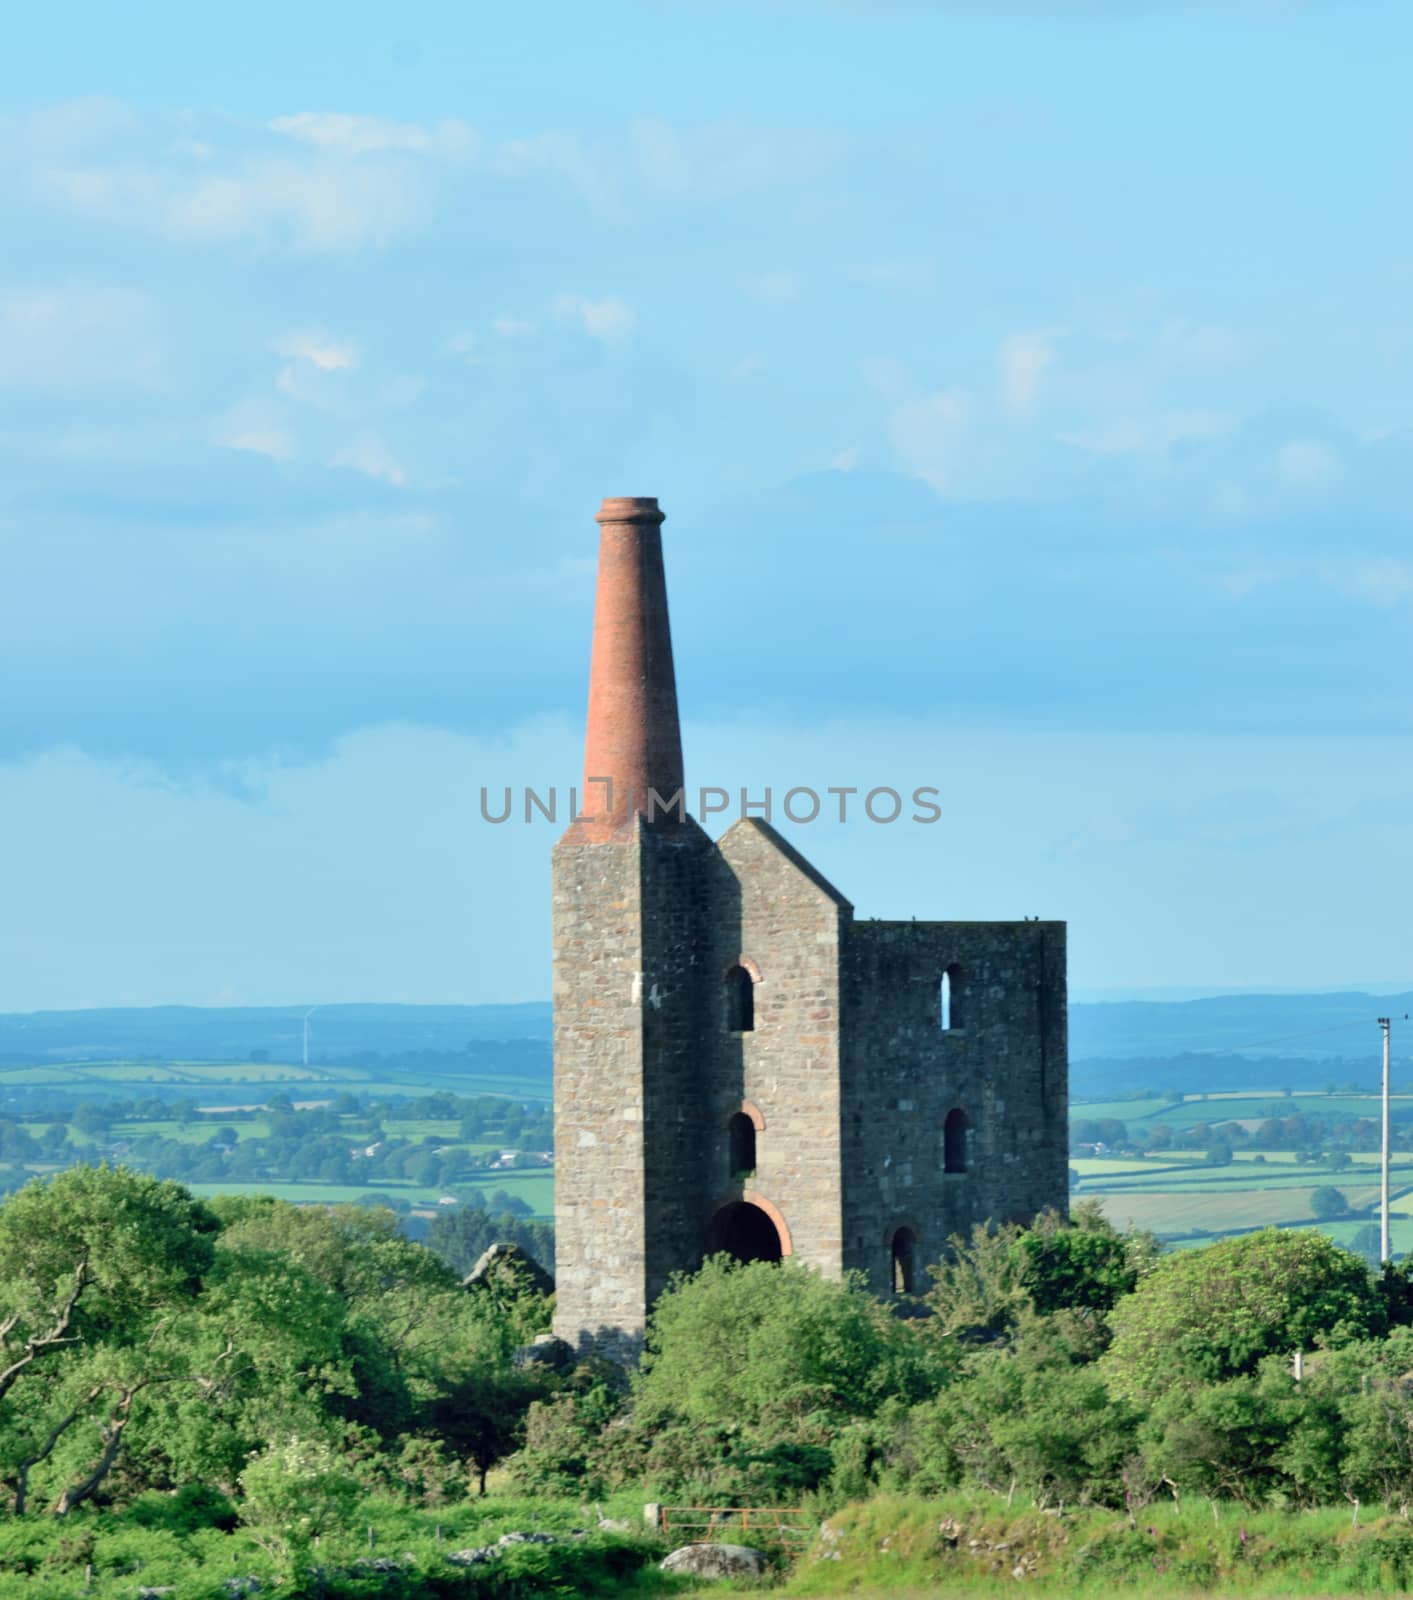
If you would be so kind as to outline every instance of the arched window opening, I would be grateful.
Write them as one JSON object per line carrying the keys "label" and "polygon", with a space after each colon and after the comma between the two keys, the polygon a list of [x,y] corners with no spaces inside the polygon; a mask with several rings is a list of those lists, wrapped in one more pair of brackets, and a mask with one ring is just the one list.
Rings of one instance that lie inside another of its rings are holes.
{"label": "arched window opening", "polygon": [[894,1233],[891,1246],[893,1293],[900,1295],[911,1294],[915,1292],[917,1238],[910,1228],[902,1227]]}
{"label": "arched window opening", "polygon": [[711,1221],[707,1239],[707,1255],[726,1253],[743,1262],[765,1261],[778,1263],[789,1250],[776,1223],[766,1211],[749,1202],[741,1201],[724,1206]]}
{"label": "arched window opening", "polygon": [[945,969],[940,982],[940,1026],[942,1031],[955,1031],[964,1025],[963,1016],[962,971],[958,965],[954,964]]}
{"label": "arched window opening", "polygon": [[969,1126],[967,1116],[959,1107],[949,1112],[945,1120],[943,1133],[944,1155],[944,1172],[949,1173],[964,1173],[967,1169],[967,1150]]}
{"label": "arched window opening", "polygon": [[736,965],[727,972],[725,980],[726,1000],[726,1027],[729,1032],[754,1031],[754,982],[751,974],[744,966]]}
{"label": "arched window opening", "polygon": [[730,1159],[729,1180],[734,1183],[741,1181],[756,1170],[756,1128],[751,1118],[744,1112],[738,1112],[730,1118],[728,1126]]}

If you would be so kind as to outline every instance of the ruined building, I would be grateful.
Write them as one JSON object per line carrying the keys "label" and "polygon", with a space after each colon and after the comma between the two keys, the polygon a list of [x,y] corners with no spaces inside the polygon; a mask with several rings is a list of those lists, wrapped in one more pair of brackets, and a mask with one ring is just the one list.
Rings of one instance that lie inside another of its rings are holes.
{"label": "ruined building", "polygon": [[[794,1256],[832,1276],[858,1269],[880,1295],[914,1290],[950,1235],[984,1219],[1026,1219],[1067,1199],[1066,953],[1063,922],[855,921],[852,905],[769,824],[750,816],[713,842],[677,802],[684,780],[658,506],[652,498],[604,500],[581,812],[553,850],[554,1038],[558,1334],[571,1341],[631,1345],[670,1274],[723,1249],[747,1260]],[[930,880],[946,826],[917,829],[918,878]]]}

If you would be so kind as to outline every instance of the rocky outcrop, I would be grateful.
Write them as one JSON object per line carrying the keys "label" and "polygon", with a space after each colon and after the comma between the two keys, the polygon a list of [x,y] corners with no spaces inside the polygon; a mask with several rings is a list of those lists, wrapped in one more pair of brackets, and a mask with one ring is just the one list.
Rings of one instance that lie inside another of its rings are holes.
{"label": "rocky outcrop", "polygon": [[564,1340],[552,1334],[538,1334],[529,1345],[517,1348],[513,1358],[516,1366],[529,1369],[544,1368],[557,1372],[565,1372],[574,1366],[578,1359],[573,1347]]}
{"label": "rocky outcrop", "polygon": [[763,1552],[754,1548],[735,1545],[710,1543],[685,1546],[673,1552],[659,1564],[664,1572],[685,1574],[705,1579],[715,1579],[760,1577],[765,1571],[768,1560]]}
{"label": "rocky outcrop", "polygon": [[498,1242],[491,1245],[483,1253],[463,1281],[463,1288],[472,1291],[488,1288],[528,1288],[546,1296],[555,1292],[555,1280],[535,1259],[515,1244]]}
{"label": "rocky outcrop", "polygon": [[[446,1558],[449,1562],[461,1566],[479,1565],[497,1559],[510,1546],[521,1544],[552,1544],[559,1541],[556,1535],[545,1533],[523,1532],[511,1532],[501,1536],[493,1545],[463,1549],[449,1553]],[[584,1536],[581,1531],[576,1531],[570,1538],[580,1538]]]}

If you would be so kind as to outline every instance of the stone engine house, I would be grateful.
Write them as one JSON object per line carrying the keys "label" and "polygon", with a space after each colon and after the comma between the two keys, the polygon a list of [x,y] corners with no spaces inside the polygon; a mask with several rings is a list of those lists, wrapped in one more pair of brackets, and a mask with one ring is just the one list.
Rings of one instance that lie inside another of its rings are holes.
{"label": "stone engine house", "polygon": [[879,1295],[914,1291],[951,1234],[989,1218],[1022,1220],[1067,1202],[1066,928],[1062,922],[855,921],[852,905],[768,823],[749,816],[713,842],[681,805],[684,778],[658,504],[650,498],[604,500],[581,811],[553,850],[554,1038],[558,1335],[574,1343],[634,1344],[669,1276],[723,1250],[749,1260],[794,1256],[832,1276],[858,1269]]}

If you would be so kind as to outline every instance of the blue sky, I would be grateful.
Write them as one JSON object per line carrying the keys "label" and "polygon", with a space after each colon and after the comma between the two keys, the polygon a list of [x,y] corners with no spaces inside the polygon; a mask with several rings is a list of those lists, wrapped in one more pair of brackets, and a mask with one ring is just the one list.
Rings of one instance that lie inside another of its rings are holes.
{"label": "blue sky", "polygon": [[1405,981],[1413,806],[1409,626],[1413,595],[1413,238],[1407,5],[1289,0],[819,3],[803,0],[594,5],[89,6],[10,19],[0,129],[0,668],[0,820],[8,848],[0,1008],[162,1003],[524,999],[548,994],[548,829],[482,824],[479,787],[575,781],[584,697],[598,498],[653,493],[662,499],[692,782],[938,786],[941,825],[799,827],[793,836],[869,915],[1068,917],[1077,991]]}

